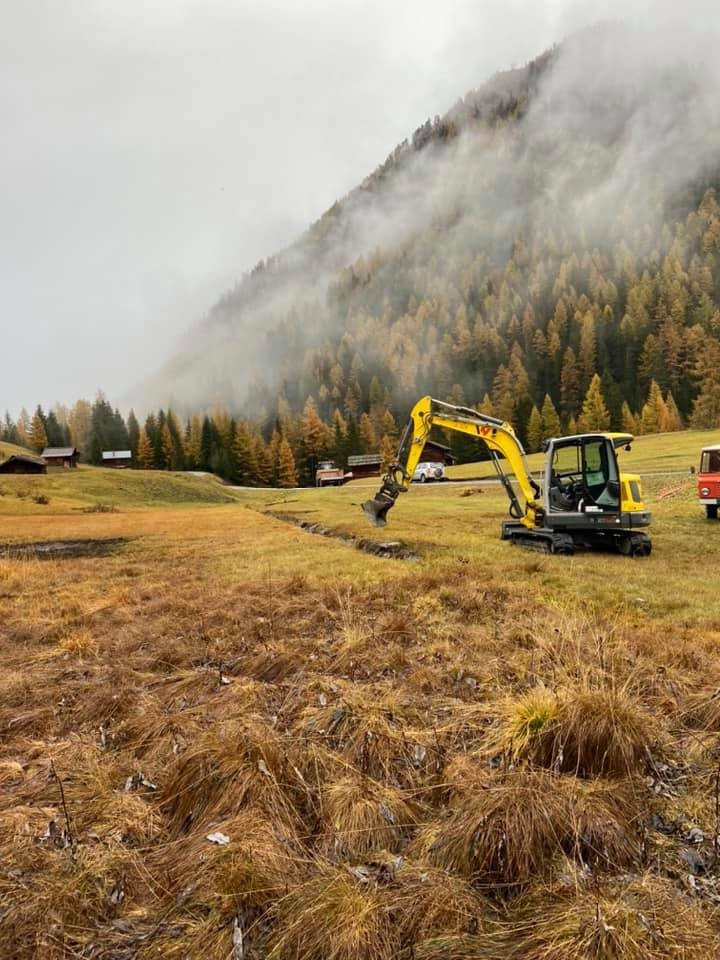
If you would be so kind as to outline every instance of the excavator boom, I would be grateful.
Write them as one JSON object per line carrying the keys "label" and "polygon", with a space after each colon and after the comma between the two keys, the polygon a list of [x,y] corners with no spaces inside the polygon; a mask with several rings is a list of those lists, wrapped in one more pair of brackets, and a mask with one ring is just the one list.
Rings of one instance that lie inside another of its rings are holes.
{"label": "excavator boom", "polygon": [[[387,514],[400,494],[408,490],[425,444],[433,427],[448,429],[478,438],[488,446],[510,501],[510,514],[530,527],[534,524],[536,500],[540,495],[540,489],[531,476],[526,463],[524,450],[511,425],[468,407],[453,405],[425,396],[418,401],[413,408],[401,439],[397,457],[390,466],[374,499],[363,503],[362,508],[376,528],[386,526]],[[505,457],[518,484],[525,504],[519,500],[509,479],[499,464],[498,457]]]}

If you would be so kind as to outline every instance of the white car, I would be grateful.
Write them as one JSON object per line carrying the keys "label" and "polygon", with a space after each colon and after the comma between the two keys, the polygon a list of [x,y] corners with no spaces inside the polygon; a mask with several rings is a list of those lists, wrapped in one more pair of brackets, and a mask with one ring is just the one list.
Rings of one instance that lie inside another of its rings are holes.
{"label": "white car", "polygon": [[444,464],[437,462],[420,462],[415,469],[413,476],[413,482],[423,482],[437,481],[446,479]]}

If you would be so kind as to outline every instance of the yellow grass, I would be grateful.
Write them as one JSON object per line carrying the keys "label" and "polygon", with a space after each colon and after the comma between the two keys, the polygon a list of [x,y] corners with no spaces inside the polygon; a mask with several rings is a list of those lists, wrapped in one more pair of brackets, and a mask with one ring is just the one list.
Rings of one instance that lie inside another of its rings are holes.
{"label": "yellow grass", "polygon": [[[119,541],[105,554],[43,559],[0,552],[0,939],[9,958],[185,958],[273,957],[300,960],[406,960],[415,957],[650,958],[711,956],[718,936],[713,858],[718,732],[720,605],[708,569],[709,541],[720,529],[703,518],[690,493],[659,499],[660,486],[648,481],[656,544],[651,558],[635,560],[610,555],[542,556],[515,549],[497,539],[505,502],[491,486],[468,498],[452,485],[412,489],[397,505],[381,538],[401,540],[418,554],[415,560],[380,559],[336,538],[312,535],[272,514],[296,515],[357,538],[379,538],[359,513],[368,488],[233,493],[202,478],[110,476],[90,470],[41,479],[52,501],[45,507],[7,493],[0,498],[3,545],[72,539]],[[118,512],[80,512],[114,494]],[[691,874],[686,849],[701,857],[706,873]]]}

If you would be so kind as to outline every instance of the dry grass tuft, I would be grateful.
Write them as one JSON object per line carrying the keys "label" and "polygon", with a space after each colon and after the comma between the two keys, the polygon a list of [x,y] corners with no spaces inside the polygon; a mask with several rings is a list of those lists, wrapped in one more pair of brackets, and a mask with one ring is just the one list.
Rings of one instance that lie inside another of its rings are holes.
{"label": "dry grass tuft", "polygon": [[321,808],[327,824],[327,833],[323,846],[335,860],[362,859],[374,850],[398,851],[403,840],[418,820],[417,805],[406,798],[400,790],[365,778],[357,777],[346,777],[327,784],[321,795]]}
{"label": "dry grass tuft", "polygon": [[90,653],[94,650],[96,643],[90,631],[84,628],[78,628],[65,632],[58,642],[59,649],[68,654],[77,655],[81,657]]}
{"label": "dry grass tuft", "polygon": [[399,932],[387,907],[387,897],[376,884],[355,877],[345,868],[319,864],[316,876],[290,893],[278,902],[274,911],[275,929],[269,940],[268,960],[361,960],[390,960],[396,956],[400,947]]}
{"label": "dry grass tuft", "polygon": [[699,728],[708,731],[720,731],[720,688],[714,687],[700,690],[688,695],[683,701],[681,717],[684,722],[690,726]]}
{"label": "dry grass tuft", "polygon": [[567,776],[556,776],[542,770],[521,769],[500,777],[493,782],[481,782],[481,788],[475,791],[469,782],[451,807],[448,818],[430,823],[421,831],[411,849],[427,857],[434,865],[453,872],[486,886],[498,885],[506,890],[521,886],[548,874],[554,860],[567,853],[582,863],[601,868],[624,867],[634,862],[638,853],[633,842],[632,800],[624,791],[601,784],[585,784]]}
{"label": "dry grass tuft", "polygon": [[175,834],[183,833],[203,822],[235,816],[241,809],[253,803],[283,823],[293,823],[297,817],[291,790],[287,781],[287,764],[282,742],[269,724],[258,717],[249,717],[241,722],[229,722],[208,733],[176,760],[162,794],[162,806],[168,817],[168,825]]}
{"label": "dry grass tuft", "polygon": [[557,771],[574,773],[581,776],[598,776],[631,777],[637,772],[656,736],[656,727],[627,689],[578,687],[565,689],[555,695],[542,686],[518,699],[507,701],[502,710],[502,719],[496,735],[489,745],[491,751],[505,754],[515,760],[526,760]]}
{"label": "dry grass tuft", "polygon": [[406,702],[402,703],[392,694],[379,701],[369,701],[356,690],[344,688],[342,701],[318,707],[308,707],[302,715],[302,731],[304,736],[330,747],[342,756],[345,761],[373,780],[399,787],[412,786],[436,768],[435,737],[432,731],[421,727],[422,717],[418,710]]}
{"label": "dry grass tuft", "polygon": [[[718,932],[694,902],[672,889],[667,882],[648,876],[615,890],[579,891],[553,889],[530,899],[520,910],[509,931],[498,937],[494,953],[490,950],[489,956],[504,956],[512,960],[642,960],[707,960],[718,955]],[[505,953],[498,949],[504,944]]]}

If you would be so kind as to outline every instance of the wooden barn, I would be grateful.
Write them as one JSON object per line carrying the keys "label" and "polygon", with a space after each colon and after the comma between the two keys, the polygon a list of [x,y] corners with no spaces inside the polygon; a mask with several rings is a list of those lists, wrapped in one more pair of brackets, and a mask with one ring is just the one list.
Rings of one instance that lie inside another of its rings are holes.
{"label": "wooden barn", "polygon": [[102,451],[102,466],[114,468],[128,468],[132,466],[132,453],[129,449],[122,451]]}
{"label": "wooden barn", "polygon": [[375,477],[380,476],[382,463],[382,457],[380,453],[374,454],[353,455],[348,457],[348,471],[352,472],[354,479],[368,477]]}
{"label": "wooden barn", "polygon": [[432,440],[426,440],[421,458],[422,462],[435,462],[442,463],[446,466],[452,466],[455,462],[455,458],[451,451],[450,447],[444,445]]}
{"label": "wooden barn", "polygon": [[47,473],[47,465],[43,460],[30,456],[15,454],[10,457],[0,464],[0,474],[43,474]]}
{"label": "wooden barn", "polygon": [[74,447],[46,447],[42,453],[42,458],[48,466],[66,469],[77,467],[80,451]]}

